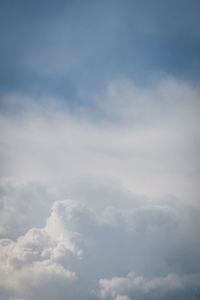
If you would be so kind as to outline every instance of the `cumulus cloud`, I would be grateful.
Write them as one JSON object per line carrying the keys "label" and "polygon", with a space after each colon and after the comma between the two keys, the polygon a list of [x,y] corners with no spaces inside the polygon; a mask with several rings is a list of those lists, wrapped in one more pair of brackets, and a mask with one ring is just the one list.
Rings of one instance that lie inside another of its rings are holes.
{"label": "cumulus cloud", "polygon": [[[66,264],[60,262],[61,257],[65,257],[65,260],[69,260],[72,255],[80,256],[80,250],[78,251],[72,240],[75,233],[68,230],[62,222],[62,216],[57,217],[56,210],[56,202],[52,209],[52,215],[47,220],[46,226],[43,228],[32,228],[24,235],[19,237],[16,242],[9,239],[0,239],[1,255],[0,254],[1,265],[1,286],[8,292],[27,296],[31,299],[35,299],[37,294],[33,289],[38,289],[38,299],[42,299],[45,289],[52,290],[52,285],[58,293],[58,289],[67,286],[68,282],[75,280],[76,276],[75,272],[70,271],[66,268]],[[39,290],[43,290],[40,295]],[[62,201],[59,205],[62,206]],[[54,296],[55,291],[53,293]]]}
{"label": "cumulus cloud", "polygon": [[[155,296],[160,299],[166,299],[165,296],[178,291],[178,296],[191,292],[191,295],[199,294],[199,266],[192,266],[192,259],[197,262],[200,247],[199,243],[190,238],[199,228],[199,221],[194,219],[190,212],[197,211],[198,207],[186,209],[184,218],[181,216],[182,212],[180,207],[162,203],[158,204],[137,204],[131,209],[119,210],[113,207],[105,208],[105,211],[98,215],[79,202],[68,200],[60,200],[53,204],[51,214],[47,219],[44,227],[30,229],[25,235],[21,236],[15,241],[8,239],[1,239],[1,281],[2,293],[7,293],[8,297],[21,297],[31,299],[42,299],[48,295],[48,299],[65,299],[66,294],[69,300],[78,298],[87,299],[115,299],[125,300],[135,297],[142,300],[144,295]],[[184,245],[188,247],[188,253],[181,251]],[[119,275],[125,273],[129,273],[125,278]],[[181,259],[176,259],[178,254]],[[190,260],[189,266],[186,260]]]}
{"label": "cumulus cloud", "polygon": [[93,95],[93,109],[82,106],[72,111],[60,101],[55,100],[48,102],[44,99],[34,100],[14,94],[5,96],[3,109],[0,114],[1,132],[1,148],[0,152],[1,166],[0,201],[1,209],[0,222],[0,297],[4,300],[16,299],[33,300],[73,299],[94,300],[101,298],[115,300],[148,299],[199,299],[200,243],[198,238],[200,223],[200,209],[198,203],[198,193],[199,167],[197,162],[199,142],[199,89],[183,82],[169,78],[149,87],[139,87],[128,81],[118,81],[110,83],[103,95]]}

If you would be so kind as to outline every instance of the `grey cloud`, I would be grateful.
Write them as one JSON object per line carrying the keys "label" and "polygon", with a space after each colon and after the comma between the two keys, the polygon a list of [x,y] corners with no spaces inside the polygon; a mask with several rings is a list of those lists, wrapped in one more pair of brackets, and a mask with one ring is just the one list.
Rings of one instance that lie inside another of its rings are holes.
{"label": "grey cloud", "polygon": [[29,229],[35,226],[40,226],[44,225],[45,218],[49,215],[51,206],[53,201],[53,196],[49,194],[46,188],[40,184],[31,182],[27,183],[24,182],[15,178],[0,178],[0,205],[1,209],[0,214],[0,238],[13,238],[15,239],[19,236],[23,234]]}

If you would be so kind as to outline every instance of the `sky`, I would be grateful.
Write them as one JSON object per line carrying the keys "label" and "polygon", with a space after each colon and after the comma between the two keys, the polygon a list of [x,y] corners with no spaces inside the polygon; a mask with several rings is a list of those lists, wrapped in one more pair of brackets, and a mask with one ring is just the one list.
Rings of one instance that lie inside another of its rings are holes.
{"label": "sky", "polygon": [[200,219],[199,191],[200,167],[199,161],[200,139],[199,125],[200,101],[200,21],[199,16],[200,2],[196,0],[139,0],[100,0],[70,1],[64,0],[8,1],[0,0],[0,7],[0,146],[0,300],[103,300],[170,300],[200,300],[200,243],[199,239]]}

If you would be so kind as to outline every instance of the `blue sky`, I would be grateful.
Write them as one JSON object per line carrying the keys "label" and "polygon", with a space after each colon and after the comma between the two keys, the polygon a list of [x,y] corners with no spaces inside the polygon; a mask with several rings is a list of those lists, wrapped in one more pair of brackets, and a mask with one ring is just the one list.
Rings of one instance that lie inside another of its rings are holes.
{"label": "blue sky", "polygon": [[129,78],[141,85],[160,77],[169,74],[183,79],[199,81],[199,55],[200,51],[199,32],[199,13],[200,5],[198,0],[184,1],[112,1],[56,1],[46,1],[42,0],[30,3],[26,1],[1,1],[1,70],[0,85],[2,91],[19,90],[35,93],[50,93],[59,94],[67,98],[74,97],[79,89],[92,90],[100,90],[110,80],[121,78]]}
{"label": "blue sky", "polygon": [[200,164],[199,158],[200,142],[199,122],[200,108],[200,21],[199,16],[200,2],[196,0],[133,0],[49,1],[1,0],[0,5],[1,42],[0,53],[0,219],[0,300],[7,300],[167,300],[200,300],[200,209],[199,198]]}

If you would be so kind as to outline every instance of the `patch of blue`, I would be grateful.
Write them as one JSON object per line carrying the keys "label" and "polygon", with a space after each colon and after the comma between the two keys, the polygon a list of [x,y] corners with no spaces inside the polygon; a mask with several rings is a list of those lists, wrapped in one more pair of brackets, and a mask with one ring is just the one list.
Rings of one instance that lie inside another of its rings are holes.
{"label": "patch of blue", "polygon": [[1,1],[0,20],[0,34],[1,38],[0,59],[1,70],[0,79],[0,92],[16,90],[32,93],[49,93],[63,96],[69,99],[75,99],[77,90],[87,90],[91,91],[102,88],[110,79],[125,78],[133,79],[138,84],[144,84],[157,74],[164,73],[190,80],[199,80],[200,70],[200,41],[199,36],[200,20],[199,16],[200,6],[200,0],[170,0],[166,1],[154,0],[130,0],[100,1],[96,0],[76,1],[49,1],[43,0],[27,1],[23,0],[15,1],[8,0]]}

